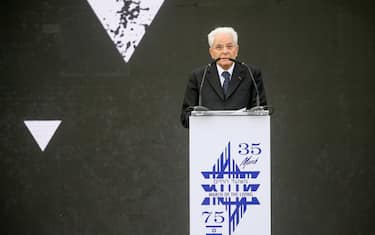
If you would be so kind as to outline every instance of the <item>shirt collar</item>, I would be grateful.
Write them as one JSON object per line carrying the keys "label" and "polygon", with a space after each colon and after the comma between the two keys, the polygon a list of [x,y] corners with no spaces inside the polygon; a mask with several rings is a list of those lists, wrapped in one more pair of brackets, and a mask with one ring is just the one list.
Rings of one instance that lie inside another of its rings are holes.
{"label": "shirt collar", "polygon": [[230,68],[226,70],[225,70],[220,66],[217,64],[216,63],[217,69],[219,76],[221,76],[222,72],[227,71],[230,73],[231,76],[233,73],[234,68],[235,64],[234,62],[233,62]]}

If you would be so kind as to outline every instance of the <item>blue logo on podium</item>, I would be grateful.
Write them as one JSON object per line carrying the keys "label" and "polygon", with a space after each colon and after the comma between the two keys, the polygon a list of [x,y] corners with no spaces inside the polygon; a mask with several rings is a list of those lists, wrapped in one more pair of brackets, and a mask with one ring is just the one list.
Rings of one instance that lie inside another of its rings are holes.
{"label": "blue logo on podium", "polygon": [[258,199],[254,194],[259,188],[260,184],[252,184],[251,182],[259,176],[260,172],[258,171],[241,171],[239,167],[231,156],[231,143],[229,142],[213,166],[211,171],[205,171],[201,172],[205,180],[209,181],[210,183],[201,185],[203,189],[208,195],[203,199],[202,204],[204,206],[217,206],[220,208],[225,208],[225,211],[220,211],[220,209],[216,211],[207,211],[201,212],[205,220],[206,227],[209,231],[205,235],[223,235],[221,231],[224,223],[228,224],[229,235],[231,235],[239,224],[250,205],[259,205],[260,203]]}

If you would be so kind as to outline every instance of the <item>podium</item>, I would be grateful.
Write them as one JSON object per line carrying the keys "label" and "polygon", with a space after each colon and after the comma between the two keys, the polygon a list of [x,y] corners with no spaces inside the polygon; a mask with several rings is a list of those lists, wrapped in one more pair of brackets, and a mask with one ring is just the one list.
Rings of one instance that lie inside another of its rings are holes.
{"label": "podium", "polygon": [[268,111],[262,110],[258,111],[193,111],[189,120],[190,127],[189,132],[189,191],[190,235],[271,235],[271,186],[270,181],[271,177],[270,164],[270,116]]}

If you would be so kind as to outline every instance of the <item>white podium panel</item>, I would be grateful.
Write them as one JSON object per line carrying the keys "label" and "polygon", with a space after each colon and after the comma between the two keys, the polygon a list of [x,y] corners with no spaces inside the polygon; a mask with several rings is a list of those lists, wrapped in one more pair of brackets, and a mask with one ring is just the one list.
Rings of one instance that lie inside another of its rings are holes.
{"label": "white podium panel", "polygon": [[190,235],[271,235],[271,213],[270,156],[270,116],[248,115],[191,115],[190,120],[190,160],[189,164],[190,182]]}

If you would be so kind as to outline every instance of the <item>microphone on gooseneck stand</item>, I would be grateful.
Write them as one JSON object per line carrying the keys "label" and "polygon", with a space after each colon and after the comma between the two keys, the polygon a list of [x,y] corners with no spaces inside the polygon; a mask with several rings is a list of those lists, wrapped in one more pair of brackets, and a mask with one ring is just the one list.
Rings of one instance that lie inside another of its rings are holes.
{"label": "microphone on gooseneck stand", "polygon": [[255,88],[256,94],[256,106],[251,108],[250,110],[253,111],[260,111],[265,110],[266,107],[264,106],[260,106],[260,97],[259,92],[256,81],[255,80],[254,76],[250,68],[246,63],[230,58],[228,59],[236,63],[237,63],[246,67],[249,73],[253,84]]}
{"label": "microphone on gooseneck stand", "polygon": [[210,110],[206,107],[202,106],[202,91],[203,87],[206,77],[207,72],[213,64],[217,62],[220,58],[217,59],[206,65],[206,66],[203,73],[200,85],[199,92],[198,106],[194,106],[194,111],[205,111]]}
{"label": "microphone on gooseneck stand", "polygon": [[204,82],[205,82],[205,78],[208,70],[211,66],[211,63],[207,64],[204,70],[201,81],[199,91],[199,97],[198,106],[202,106],[202,96],[201,94]]}

